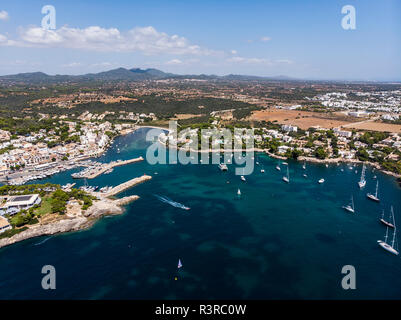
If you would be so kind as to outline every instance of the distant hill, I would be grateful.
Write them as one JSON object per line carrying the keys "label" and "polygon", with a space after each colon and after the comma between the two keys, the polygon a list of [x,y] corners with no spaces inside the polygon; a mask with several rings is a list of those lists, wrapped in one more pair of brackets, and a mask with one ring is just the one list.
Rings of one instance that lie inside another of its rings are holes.
{"label": "distant hill", "polygon": [[142,81],[147,80],[172,79],[188,79],[211,80],[231,80],[244,81],[267,80],[296,80],[296,79],[284,76],[272,77],[264,77],[241,75],[235,75],[231,74],[226,76],[208,75],[203,74],[199,75],[179,75],[170,73],[166,73],[160,70],[151,68],[147,69],[134,68],[130,69],[120,68],[98,73],[92,73],[81,75],[48,75],[42,72],[23,73],[12,75],[0,76],[0,82],[11,82],[34,83],[48,83],[90,81]]}

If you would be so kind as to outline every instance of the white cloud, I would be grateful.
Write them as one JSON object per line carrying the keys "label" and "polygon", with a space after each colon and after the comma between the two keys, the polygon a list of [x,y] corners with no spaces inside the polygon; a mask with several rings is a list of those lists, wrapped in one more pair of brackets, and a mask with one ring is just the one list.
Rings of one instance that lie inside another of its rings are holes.
{"label": "white cloud", "polygon": [[265,42],[269,41],[272,39],[270,37],[264,36],[260,39],[260,41]]}
{"label": "white cloud", "polygon": [[231,50],[231,54],[236,55],[237,53],[237,51],[235,50]]}
{"label": "white cloud", "polygon": [[165,63],[168,65],[176,65],[183,64],[183,62],[181,60],[177,59],[173,59]]}
{"label": "white cloud", "polygon": [[1,34],[0,35],[0,44],[8,42],[7,41],[7,37]]}
{"label": "white cloud", "polygon": [[72,63],[64,64],[61,66],[64,67],[71,68],[78,67],[82,66],[82,64],[78,62],[70,62]]}
{"label": "white cloud", "polygon": [[1,11],[0,12],[0,20],[1,20],[5,21],[9,19],[9,17],[8,12],[7,12],[3,10]]}
{"label": "white cloud", "polygon": [[100,62],[102,63],[97,63],[91,64],[91,67],[110,67],[116,64],[109,62]]}
{"label": "white cloud", "polygon": [[286,59],[278,59],[280,60],[276,60],[276,62],[286,64],[292,64],[293,62],[292,60]]}
{"label": "white cloud", "polygon": [[233,63],[253,64],[262,65],[270,65],[274,64],[270,60],[263,58],[249,58],[237,56],[230,58],[226,61]]}
{"label": "white cloud", "polygon": [[20,38],[14,41],[8,43],[8,45],[35,47],[54,47],[79,49],[114,52],[141,52],[146,55],[159,54],[176,54],[181,55],[185,54],[196,55],[214,55],[220,52],[205,49],[197,45],[190,44],[186,38],[175,35],[169,35],[163,32],[160,32],[151,26],[145,27],[137,27],[127,32],[123,33],[116,28],[110,28],[108,29],[97,26],[91,26],[83,29],[64,26],[56,30],[48,30],[38,27],[31,27],[27,29],[20,29]]}

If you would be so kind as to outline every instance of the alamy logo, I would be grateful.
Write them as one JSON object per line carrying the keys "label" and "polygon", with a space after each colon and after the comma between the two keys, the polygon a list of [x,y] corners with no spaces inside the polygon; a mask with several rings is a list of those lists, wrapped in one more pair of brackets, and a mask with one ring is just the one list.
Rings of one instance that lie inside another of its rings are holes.
{"label": "alamy logo", "polygon": [[354,266],[350,265],[346,265],[342,267],[341,273],[346,275],[342,278],[341,284],[343,289],[346,290],[352,289],[356,289],[356,271]]}
{"label": "alamy logo", "polygon": [[344,30],[355,30],[356,28],[356,11],[354,6],[350,5],[346,5],[342,7],[341,13],[346,15],[342,18],[341,25]]}
{"label": "alamy logo", "polygon": [[56,270],[54,266],[50,265],[46,265],[42,267],[41,273],[46,275],[42,278],[41,285],[44,290],[47,290],[52,289],[52,290],[56,289]]}
{"label": "alamy logo", "polygon": [[50,5],[46,5],[42,7],[41,13],[46,15],[42,18],[41,24],[42,28],[48,30],[55,30],[56,28],[56,10],[54,6]]}

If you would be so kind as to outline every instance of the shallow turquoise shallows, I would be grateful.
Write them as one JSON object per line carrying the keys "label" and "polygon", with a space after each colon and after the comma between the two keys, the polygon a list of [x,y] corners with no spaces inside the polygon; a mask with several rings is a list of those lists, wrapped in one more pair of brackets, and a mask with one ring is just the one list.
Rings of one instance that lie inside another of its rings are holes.
{"label": "shallow turquoise shallows", "polygon": [[[366,174],[367,186],[361,191],[357,184],[361,170],[360,165],[352,170],[345,165],[331,165],[327,168],[323,165],[307,164],[306,172],[308,178],[303,177],[302,163],[289,161],[290,184],[281,181],[286,170],[276,171],[277,161],[259,153],[255,172],[243,181],[234,174],[234,165],[229,165],[229,172],[221,172],[216,165],[150,165],[146,161],[116,168],[113,172],[88,181],[89,185],[115,185],[146,173],[154,178],[125,192],[119,196],[138,194],[140,199],[126,207],[124,215],[102,218],[90,230],[31,239],[0,249],[0,299],[283,299],[401,299],[401,259],[378,246],[377,241],[384,238],[385,227],[378,222],[383,208],[387,214],[393,204],[397,224],[401,227],[401,191],[394,178],[368,168]],[[129,135],[117,138],[107,153],[98,160],[103,162],[145,156],[148,144],[145,140],[146,128]],[[41,286],[43,265],[53,265],[56,269],[56,290],[43,290]],[[343,265],[353,265],[356,270],[356,290],[344,290],[341,285]],[[76,169],[42,181],[64,184],[72,182],[71,173],[80,170]],[[380,204],[366,199],[366,192],[375,192],[374,174],[379,181]],[[351,194],[354,198],[356,214],[347,213],[342,207],[350,202]],[[160,197],[165,197],[191,208],[187,210],[171,205]],[[83,185],[83,180],[75,180],[78,186]],[[324,178],[326,183],[318,184],[319,178]],[[241,191],[241,197],[236,196],[239,187]],[[177,269],[179,258],[183,266]],[[263,166],[265,173],[260,172]]]}

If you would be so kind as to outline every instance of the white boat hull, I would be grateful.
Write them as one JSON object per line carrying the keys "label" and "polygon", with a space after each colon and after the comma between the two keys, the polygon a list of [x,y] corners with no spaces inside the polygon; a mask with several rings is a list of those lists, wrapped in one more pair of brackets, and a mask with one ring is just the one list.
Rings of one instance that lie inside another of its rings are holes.
{"label": "white boat hull", "polygon": [[380,202],[380,199],[375,196],[371,194],[367,194],[367,198],[374,201],[379,202]]}
{"label": "white boat hull", "polygon": [[388,222],[383,219],[380,219],[380,222],[387,226],[391,228],[395,228],[395,226],[391,223]]}
{"label": "white boat hull", "polygon": [[352,207],[347,206],[343,206],[343,209],[351,213],[355,213],[354,209],[350,208]]}
{"label": "white boat hull", "polygon": [[400,253],[388,244],[383,241],[379,240],[377,241],[380,246],[387,251],[393,254],[397,255]]}

